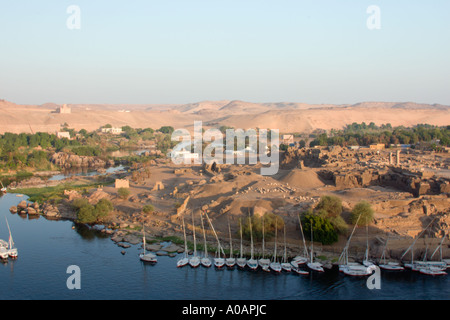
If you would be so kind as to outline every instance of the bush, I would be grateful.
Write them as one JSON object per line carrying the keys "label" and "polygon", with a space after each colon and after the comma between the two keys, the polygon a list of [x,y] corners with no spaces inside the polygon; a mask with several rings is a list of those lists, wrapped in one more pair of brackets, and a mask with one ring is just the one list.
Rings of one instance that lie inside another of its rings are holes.
{"label": "bush", "polygon": [[[357,203],[353,209],[351,213],[351,223],[356,224],[357,220],[359,225],[364,226],[365,226],[369,224],[373,221],[374,211],[370,204],[366,201],[362,201],[358,203]],[[359,221],[358,222],[358,217],[360,217]]]}
{"label": "bush", "polygon": [[326,219],[321,216],[308,214],[303,217],[302,222],[305,236],[311,240],[311,228],[312,226],[313,237],[313,241],[320,242],[324,245],[329,245],[334,243],[338,241],[338,234],[336,230],[328,219]]}
{"label": "bush", "polygon": [[103,198],[105,199],[100,199],[98,203],[95,205],[95,209],[97,217],[98,218],[104,217],[108,215],[114,208],[112,202],[107,199]]}
{"label": "bush", "polygon": [[148,214],[153,212],[154,210],[154,209],[153,205],[149,204],[151,205],[145,205],[142,210],[144,213]]}
{"label": "bush", "polygon": [[342,203],[341,199],[335,196],[322,196],[320,201],[316,207],[315,206],[315,210],[325,210],[328,214],[329,217],[337,217],[341,215],[342,211]]}
{"label": "bush", "polygon": [[96,221],[97,220],[97,216],[96,211],[94,206],[90,204],[88,204],[81,207],[78,212],[77,217],[78,222],[85,223],[92,223]]}
{"label": "bush", "polygon": [[72,201],[72,207],[77,210],[77,221],[81,223],[95,223],[98,219],[106,216],[113,210],[113,206],[110,200],[105,199],[101,199],[95,206],[89,203],[86,198],[79,198]]}
{"label": "bush", "polygon": [[127,188],[126,188],[123,187],[118,189],[118,194],[120,198],[125,200],[126,199],[127,199],[130,194],[130,190]]}

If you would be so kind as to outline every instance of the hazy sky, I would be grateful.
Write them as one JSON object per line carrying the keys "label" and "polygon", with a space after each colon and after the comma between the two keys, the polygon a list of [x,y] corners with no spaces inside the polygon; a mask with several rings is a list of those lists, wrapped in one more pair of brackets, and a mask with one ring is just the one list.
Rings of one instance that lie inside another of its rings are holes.
{"label": "hazy sky", "polygon": [[[202,0],[135,0],[131,1],[99,0],[28,0],[0,1],[0,98],[22,104],[61,103],[186,103],[207,100],[241,100],[257,102],[353,103],[365,101],[407,101],[450,104],[450,1],[446,0],[338,0]],[[373,4],[380,9],[380,29],[370,30],[366,22],[373,14],[366,11]],[[75,12],[67,13],[69,5],[79,6],[80,29],[71,29],[66,25],[76,26]]]}

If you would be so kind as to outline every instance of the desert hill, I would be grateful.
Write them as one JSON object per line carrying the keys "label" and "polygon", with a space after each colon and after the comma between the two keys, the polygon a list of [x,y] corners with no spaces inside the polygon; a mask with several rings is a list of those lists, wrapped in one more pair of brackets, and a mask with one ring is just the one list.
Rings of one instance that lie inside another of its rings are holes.
{"label": "desert hill", "polygon": [[21,105],[0,99],[0,133],[9,132],[57,132],[66,122],[71,128],[93,130],[108,123],[114,126],[122,126],[127,125],[138,128],[150,127],[156,129],[165,125],[192,130],[194,121],[203,121],[203,128],[225,126],[244,129],[253,128],[266,128],[279,129],[281,133],[296,132],[310,132],[316,129],[330,130],[343,128],[347,124],[364,122],[368,123],[373,122],[377,125],[390,123],[394,126],[411,126],[422,123],[442,126],[450,124],[450,106],[435,104],[421,104],[410,102],[401,103],[397,102],[364,102],[351,105],[316,105],[301,103],[285,102],[263,103],[246,102],[238,100],[208,101],[184,104],[147,104],[137,105],[115,104],[67,104],[73,111],[69,114],[60,114],[55,111],[60,105],[50,102],[40,105]]}

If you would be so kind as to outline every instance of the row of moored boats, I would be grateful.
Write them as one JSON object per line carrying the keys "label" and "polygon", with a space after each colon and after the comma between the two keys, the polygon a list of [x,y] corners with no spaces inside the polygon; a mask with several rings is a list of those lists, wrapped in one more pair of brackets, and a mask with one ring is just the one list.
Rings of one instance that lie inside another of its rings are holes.
{"label": "row of moored boats", "polygon": [[9,257],[10,258],[15,259],[18,257],[18,251],[14,244],[9,224],[6,218],[5,217],[7,226],[8,226],[9,236],[8,243],[4,240],[0,239],[0,259],[3,261],[7,261]]}
{"label": "row of moored boats", "polygon": [[[208,268],[214,265],[217,268],[232,268],[236,266],[242,269],[256,270],[260,269],[267,272],[293,272],[306,275],[311,271],[318,272],[325,272],[322,264],[314,259],[313,240],[308,251],[306,244],[301,221],[299,216],[299,223],[304,247],[303,254],[295,257],[288,263],[286,252],[286,242],[284,229],[284,255],[280,262],[277,255],[277,226],[275,226],[275,242],[273,254],[271,258],[265,255],[264,226],[264,218],[262,226],[262,255],[257,260],[254,255],[254,249],[251,219],[249,219],[251,248],[249,260],[244,257],[242,241],[242,225],[240,225],[240,253],[238,257],[233,257],[233,246],[230,226],[228,222],[229,238],[229,254],[226,258],[224,250],[209,217],[206,212],[200,215],[204,242],[204,251],[201,255],[197,250],[197,242],[195,230],[194,217],[192,216],[194,246],[192,255],[188,254],[185,222],[183,216],[182,221],[184,236],[184,254],[177,262],[177,267],[183,267],[188,265],[194,268],[201,266]],[[363,263],[349,262],[348,255],[348,249],[357,225],[357,222],[338,261],[340,271],[349,276],[367,276],[372,274],[376,265],[381,269],[389,271],[402,271],[406,268],[428,275],[443,275],[447,274],[445,270],[450,267],[450,260],[442,259],[442,246],[445,236],[431,256],[431,260],[439,250],[441,256],[439,261],[413,261],[413,249],[415,241],[402,257],[411,250],[411,262],[402,264],[387,260],[386,255],[388,240],[387,238],[382,255],[377,264],[369,259],[369,244],[367,231],[367,246]],[[217,249],[214,257],[210,257],[208,253],[204,219],[204,215],[217,241]],[[145,234],[144,232],[143,245],[144,251],[140,255],[141,261],[157,263],[157,255],[145,251]],[[311,225],[311,241],[313,238],[313,231]]]}

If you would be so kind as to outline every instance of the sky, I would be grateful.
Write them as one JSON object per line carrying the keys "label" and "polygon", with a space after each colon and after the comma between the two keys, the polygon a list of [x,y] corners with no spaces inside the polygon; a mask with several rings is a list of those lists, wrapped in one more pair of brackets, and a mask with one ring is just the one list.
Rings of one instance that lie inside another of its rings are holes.
{"label": "sky", "polygon": [[[446,0],[230,0],[135,0],[131,1],[103,0],[28,0],[0,1],[0,98],[20,104],[66,103],[155,104],[188,103],[209,100],[241,100],[253,102],[300,102],[316,104],[350,104],[367,101],[408,102],[450,104],[450,1]],[[375,5],[378,11],[367,10]],[[67,10],[76,5],[77,11]]]}

